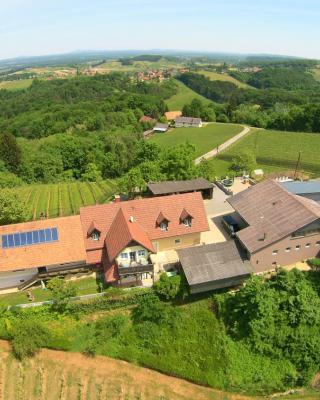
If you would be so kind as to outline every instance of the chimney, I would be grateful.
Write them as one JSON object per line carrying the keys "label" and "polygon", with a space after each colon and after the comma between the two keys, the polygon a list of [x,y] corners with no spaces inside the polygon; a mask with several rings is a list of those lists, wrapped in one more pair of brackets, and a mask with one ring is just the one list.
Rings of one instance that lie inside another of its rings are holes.
{"label": "chimney", "polygon": [[119,195],[115,195],[114,198],[114,202],[116,203],[120,203],[121,201],[121,197]]}

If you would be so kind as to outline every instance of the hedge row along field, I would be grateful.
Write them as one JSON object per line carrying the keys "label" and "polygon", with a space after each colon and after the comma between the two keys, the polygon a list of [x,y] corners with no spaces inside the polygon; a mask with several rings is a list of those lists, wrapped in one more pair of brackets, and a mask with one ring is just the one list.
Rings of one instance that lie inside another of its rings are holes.
{"label": "hedge row along field", "polygon": [[39,219],[40,215],[45,215],[49,218],[78,214],[80,207],[90,205],[103,203],[109,201],[113,195],[117,192],[117,188],[114,182],[108,180],[95,183],[91,182],[77,182],[41,185],[32,185],[16,189],[12,189],[16,194],[19,199],[26,202],[28,210],[28,220]]}
{"label": "hedge row along field", "polygon": [[247,151],[251,152],[256,155],[258,166],[262,167],[266,172],[277,170],[291,170],[295,169],[300,151],[301,151],[301,161],[299,165],[299,170],[316,177],[320,177],[320,158],[319,154],[320,144],[320,134],[314,133],[289,132],[266,130],[253,130],[253,131],[233,145],[218,157],[212,160],[218,175],[226,172],[230,164],[233,157],[240,152]]}

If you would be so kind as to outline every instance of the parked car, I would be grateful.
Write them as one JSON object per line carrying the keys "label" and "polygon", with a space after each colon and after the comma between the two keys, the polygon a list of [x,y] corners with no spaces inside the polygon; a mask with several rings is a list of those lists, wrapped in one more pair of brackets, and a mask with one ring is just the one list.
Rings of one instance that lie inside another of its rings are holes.
{"label": "parked car", "polygon": [[234,237],[237,231],[239,231],[239,227],[238,222],[231,216],[233,215],[226,215],[224,216],[223,216],[221,221],[222,225],[227,232],[231,237]]}

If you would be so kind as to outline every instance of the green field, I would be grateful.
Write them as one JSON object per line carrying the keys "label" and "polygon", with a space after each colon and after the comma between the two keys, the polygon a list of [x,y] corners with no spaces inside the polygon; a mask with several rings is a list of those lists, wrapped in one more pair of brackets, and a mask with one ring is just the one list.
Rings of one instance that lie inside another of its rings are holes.
{"label": "green field", "polygon": [[198,94],[191,89],[190,89],[185,85],[181,82],[177,80],[175,80],[175,81],[178,86],[178,93],[173,96],[165,101],[170,111],[181,111],[184,105],[187,104],[191,103],[192,100],[196,98],[202,101],[207,104],[212,103],[210,100]]}
{"label": "green field", "polygon": [[299,169],[309,174],[314,177],[320,176],[320,158],[319,154],[320,144],[320,134],[312,133],[289,132],[262,130],[253,130],[253,131],[233,145],[219,156],[211,161],[215,165],[215,169],[218,176],[225,174],[229,167],[231,161],[235,154],[247,150],[251,151],[256,154],[258,166],[268,172],[279,170],[293,170],[295,168],[299,153],[301,150],[301,161]]}
{"label": "green field", "polygon": [[200,70],[198,73],[207,77],[211,80],[217,80],[230,82],[234,84],[240,88],[253,88],[248,85],[234,78],[227,74],[223,74],[212,71]]}
{"label": "green field", "polygon": [[153,135],[150,139],[151,142],[158,144],[161,148],[170,147],[188,142],[196,146],[196,157],[200,156],[220,145],[243,130],[243,126],[241,125],[216,123],[211,123],[201,128],[175,128],[166,133],[161,133]]}
{"label": "green field", "polygon": [[8,81],[4,81],[0,82],[0,90],[3,89],[11,90],[12,91],[25,89],[31,86],[31,85],[33,81],[32,79],[22,79],[20,80]]}
{"label": "green field", "polygon": [[28,215],[28,220],[37,219],[44,213],[49,218],[78,214],[81,206],[92,205],[106,202],[116,193],[117,189],[115,183],[109,180],[96,183],[86,182],[77,182],[41,185],[33,185],[21,187],[22,188],[12,189],[16,194],[18,198],[25,201],[27,205]]}

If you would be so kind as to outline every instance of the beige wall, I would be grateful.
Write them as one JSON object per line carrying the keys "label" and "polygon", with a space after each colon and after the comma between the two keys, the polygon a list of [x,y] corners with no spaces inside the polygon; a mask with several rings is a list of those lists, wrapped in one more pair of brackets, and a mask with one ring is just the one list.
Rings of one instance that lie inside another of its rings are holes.
{"label": "beige wall", "polygon": [[[320,252],[320,234],[313,235],[297,238],[288,237],[263,249],[260,251],[251,255],[250,261],[256,272],[261,272],[275,268],[274,262],[275,263],[280,266],[284,266],[299,262],[311,258],[316,257]],[[274,255],[272,254],[275,249],[279,252]],[[300,245],[300,249],[296,250],[296,245]],[[291,249],[287,253],[286,248],[290,247]],[[305,246],[310,242],[310,248]]]}
{"label": "beige wall", "polygon": [[[130,252],[138,252],[139,250],[143,250],[145,251],[145,255],[144,257],[140,256],[140,258],[137,253],[137,259],[138,263],[142,258],[144,258],[148,261],[150,252],[143,247],[141,246],[130,246],[128,247],[127,247],[120,253],[116,259],[117,266],[121,264],[121,262],[126,263],[130,263]],[[127,253],[128,257],[127,259],[122,259],[121,256],[122,253]]]}
{"label": "beige wall", "polygon": [[[188,247],[201,244],[200,243],[200,239],[201,235],[200,233],[194,233],[190,234],[178,236],[177,236],[155,240],[153,242],[156,252],[169,250],[173,249],[177,249],[185,247]],[[175,243],[175,241],[180,239],[180,243]]]}

